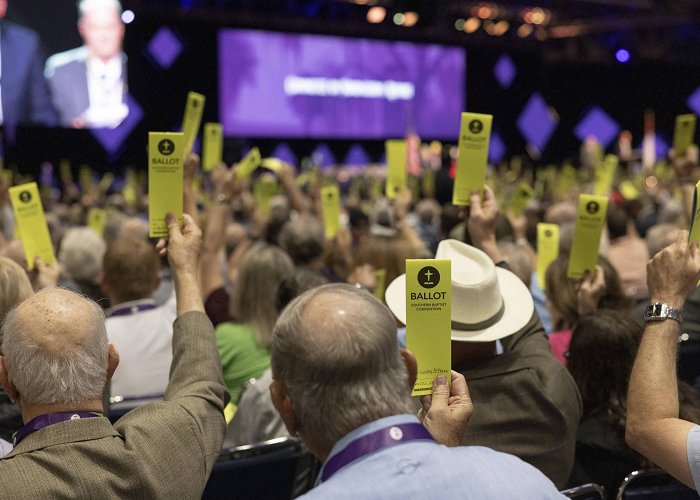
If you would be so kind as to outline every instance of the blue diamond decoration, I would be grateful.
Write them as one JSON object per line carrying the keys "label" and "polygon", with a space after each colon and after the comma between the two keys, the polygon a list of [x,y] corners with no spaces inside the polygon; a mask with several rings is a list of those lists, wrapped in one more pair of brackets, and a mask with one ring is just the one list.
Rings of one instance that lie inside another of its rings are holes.
{"label": "blue diamond decoration", "polygon": [[372,162],[365,149],[359,144],[355,143],[350,148],[343,161],[345,165],[354,166],[365,166]]}
{"label": "blue diamond decoration", "polygon": [[696,114],[700,115],[700,87],[698,87],[689,97],[687,101],[689,108],[693,110]]}
{"label": "blue diamond decoration", "polygon": [[497,131],[493,131],[490,138],[488,157],[489,162],[493,164],[497,164],[502,160],[506,153],[506,146],[502,139],[500,135]]}
{"label": "blue diamond decoration", "polygon": [[531,97],[518,118],[517,122],[517,126],[522,135],[525,137],[529,144],[537,148],[540,152],[544,150],[556,127],[557,121],[550,111],[549,107],[544,99],[539,93],[535,93]]}
{"label": "blue diamond decoration", "polygon": [[504,54],[498,60],[494,68],[494,75],[500,85],[503,89],[510,87],[517,73],[517,70],[512,60],[508,55]]}
{"label": "blue diamond decoration", "polygon": [[324,143],[319,143],[316,147],[312,153],[311,158],[314,164],[323,169],[324,169],[336,164],[336,159],[330,148]]}
{"label": "blue diamond decoration", "polygon": [[144,115],[143,110],[137,101],[130,95],[130,94],[126,94],[125,103],[129,110],[127,117],[116,128],[96,128],[90,130],[92,134],[98,141],[109,155],[114,155],[121,147],[134,129],[142,119]]}
{"label": "blue diamond decoration", "polygon": [[286,142],[280,142],[275,148],[270,156],[278,159],[295,166],[297,165],[297,158],[289,146]]}
{"label": "blue diamond decoration", "polygon": [[603,147],[607,147],[610,143],[618,134],[620,130],[619,124],[612,119],[604,110],[596,106],[588,112],[575,128],[574,132],[576,137],[582,142],[589,137],[595,137],[601,143]]}
{"label": "blue diamond decoration", "polygon": [[161,69],[166,70],[170,68],[181,54],[184,48],[182,43],[176,35],[168,27],[161,27],[151,39],[147,46],[148,52]]}

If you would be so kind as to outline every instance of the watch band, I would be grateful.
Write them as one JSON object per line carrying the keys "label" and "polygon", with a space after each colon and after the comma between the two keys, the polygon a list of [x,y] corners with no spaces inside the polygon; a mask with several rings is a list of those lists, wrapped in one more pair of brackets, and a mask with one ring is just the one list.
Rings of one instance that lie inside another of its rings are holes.
{"label": "watch band", "polygon": [[668,319],[672,319],[680,323],[682,322],[682,314],[680,309],[673,308],[664,303],[654,303],[647,306],[645,314],[645,321],[649,322],[662,321]]}

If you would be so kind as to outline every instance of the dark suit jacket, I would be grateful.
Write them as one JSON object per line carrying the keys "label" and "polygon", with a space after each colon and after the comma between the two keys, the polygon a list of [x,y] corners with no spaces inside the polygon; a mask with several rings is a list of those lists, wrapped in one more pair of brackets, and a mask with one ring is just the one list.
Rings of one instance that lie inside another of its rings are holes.
{"label": "dark suit jacket", "polygon": [[[73,120],[81,116],[90,106],[87,76],[87,60],[89,53],[87,46],[83,46],[71,50],[53,55],[47,60],[44,73],[50,87],[54,106],[58,112],[61,124],[65,126],[71,126]],[[123,54],[123,77],[126,82],[126,56]]]}
{"label": "dark suit jacket", "polygon": [[99,417],[68,421],[48,426],[30,434],[8,455],[0,461],[0,498],[174,498],[199,499],[213,465],[219,454],[226,426],[223,411],[229,393],[224,384],[212,325],[203,313],[189,312],[179,317],[174,323],[173,356],[170,381],[163,401],[146,405],[127,414],[112,426],[107,418]]}
{"label": "dark suit jacket", "polygon": [[19,124],[31,123],[52,126],[57,124],[57,115],[52,106],[48,87],[43,75],[43,59],[41,55],[38,35],[32,31],[9,21],[3,20],[0,24],[0,44],[2,72],[0,81],[2,97],[2,107],[5,124],[9,127],[14,127]]}
{"label": "dark suit jacket", "polygon": [[461,445],[479,445],[515,455],[539,469],[560,488],[564,488],[573,466],[578,425],[582,415],[582,403],[576,384],[566,369],[553,356],[537,314],[533,313],[532,318],[524,328],[501,341],[504,347],[504,354],[453,368],[464,374],[474,406],[474,410]]}

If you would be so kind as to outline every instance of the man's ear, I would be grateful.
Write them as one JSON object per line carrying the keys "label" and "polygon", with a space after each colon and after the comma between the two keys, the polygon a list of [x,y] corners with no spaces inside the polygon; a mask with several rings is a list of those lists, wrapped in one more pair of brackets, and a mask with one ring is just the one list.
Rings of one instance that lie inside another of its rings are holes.
{"label": "man's ear", "polygon": [[283,421],[289,434],[293,436],[297,434],[298,428],[296,420],[296,416],[294,412],[292,402],[284,386],[278,381],[273,379],[272,383],[270,385],[270,393],[273,404]]}
{"label": "man's ear", "polygon": [[113,375],[117,368],[119,363],[119,354],[117,349],[115,345],[109,342],[108,347],[108,357],[107,376],[106,383],[109,384]]}
{"label": "man's ear", "polygon": [[14,385],[8,372],[7,373],[5,357],[0,355],[0,383],[4,389],[10,400],[14,403],[18,400],[19,394]]}
{"label": "man's ear", "polygon": [[402,348],[400,352],[404,362],[408,375],[410,390],[411,388],[412,391],[417,379],[417,361],[415,355],[406,349]]}

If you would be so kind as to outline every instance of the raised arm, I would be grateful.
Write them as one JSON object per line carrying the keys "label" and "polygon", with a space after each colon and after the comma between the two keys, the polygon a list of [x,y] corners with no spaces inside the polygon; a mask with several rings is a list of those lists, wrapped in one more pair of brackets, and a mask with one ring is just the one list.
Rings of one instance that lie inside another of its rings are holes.
{"label": "raised arm", "polygon": [[311,208],[311,204],[297,184],[294,166],[284,163],[278,174],[278,178],[289,200],[291,208],[300,214],[309,212]]}
{"label": "raised arm", "polygon": [[495,264],[501,263],[504,259],[497,245],[495,233],[495,228],[499,211],[499,208],[493,190],[489,187],[485,185],[483,198],[478,192],[473,192],[470,197],[470,202],[468,224],[468,230],[473,245],[487,254]]}
{"label": "raised arm", "polygon": [[200,157],[192,152],[185,161],[184,167],[183,184],[183,212],[189,214],[197,225],[199,223],[197,204],[193,188],[194,179],[200,165]]}
{"label": "raised arm", "polygon": [[212,172],[212,178],[214,185],[215,202],[208,212],[207,224],[201,258],[201,288],[203,300],[215,290],[224,285],[219,266],[219,258],[224,245],[226,226],[231,209],[231,203],[240,190],[238,186],[233,168],[227,168],[224,164],[220,164]]}
{"label": "raised arm", "polygon": [[[688,460],[689,452],[687,445],[689,433],[694,424],[680,419],[677,387],[676,360],[678,341],[681,332],[679,321],[669,318],[664,320],[647,322],[633,368],[628,391],[626,440],[629,445],[688,486],[695,488]],[[664,303],[673,308],[681,310],[687,297],[695,288],[700,278],[700,257],[696,245],[689,245],[687,231],[680,231],[677,241],[660,252],[647,264],[647,279],[651,303]]]}
{"label": "raised arm", "polygon": [[180,227],[174,215],[169,214],[166,218],[169,235],[168,240],[159,242],[158,248],[161,254],[166,253],[172,270],[177,304],[177,317],[173,329],[173,356],[169,382],[164,399],[182,407],[192,420],[192,439],[200,440],[208,472],[211,468],[220,451],[226,427],[223,410],[230,397],[224,383],[213,328],[205,314],[198,283],[198,260],[201,243],[201,232],[188,214],[183,214],[183,228]]}

